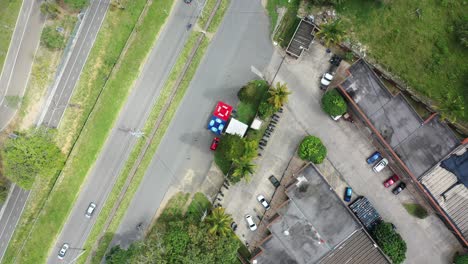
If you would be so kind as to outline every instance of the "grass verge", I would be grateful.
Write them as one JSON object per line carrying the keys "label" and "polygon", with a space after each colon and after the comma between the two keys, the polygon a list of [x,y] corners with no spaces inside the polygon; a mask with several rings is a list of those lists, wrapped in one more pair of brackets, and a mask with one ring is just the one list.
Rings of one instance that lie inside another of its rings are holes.
{"label": "grass verge", "polygon": [[373,1],[351,0],[342,2],[337,9],[344,22],[351,39],[358,41],[363,44],[367,54],[383,65],[390,71],[398,75],[414,90],[436,101],[443,112],[451,112],[460,120],[468,121],[468,96],[467,83],[468,65],[466,61],[468,54],[468,49],[462,46],[457,35],[458,25],[466,16],[467,5],[462,1],[434,1],[430,0],[412,1],[399,0],[391,1]]}
{"label": "grass verge", "polygon": [[186,216],[191,219],[200,221],[205,213],[208,214],[212,207],[211,203],[202,192],[197,192],[193,197],[191,202],[187,209]]}
{"label": "grass verge", "polygon": [[[146,4],[145,0],[129,1],[125,10],[119,9],[111,9],[108,13],[100,32],[97,38],[81,76],[81,80],[72,99],[73,103],[78,102],[80,106],[77,111],[66,111],[69,125],[71,120],[75,121],[73,128],[59,130],[58,141],[65,151],[70,150],[71,146],[63,147],[66,142],[73,142],[75,138],[79,137],[67,163],[63,169],[61,177],[58,181],[43,210],[39,215],[28,212],[27,215],[32,215],[15,231],[14,240],[10,244],[3,261],[11,263],[15,257],[18,263],[43,263],[59,231],[70,211],[82,184],[90,168],[94,163],[99,151],[102,147],[122,105],[126,98],[138,74],[139,69],[153,44],[157,33],[165,21],[167,15],[163,8],[171,9],[173,1],[154,1],[148,10],[143,23],[137,26],[138,30],[131,41],[130,48],[123,55],[120,62],[113,75],[109,76],[134,28],[140,14]],[[78,129],[85,121],[91,110],[93,110],[80,136]],[[17,252],[25,240],[26,242],[21,254]],[[93,109],[93,105],[102,89],[102,93]],[[37,221],[33,227],[33,217],[37,217]],[[26,237],[32,227],[31,237]],[[72,136],[63,136],[70,132]],[[50,190],[50,186],[44,188]]]}
{"label": "grass verge", "polygon": [[[108,229],[99,244],[95,254],[92,259],[91,263],[99,263],[104,255],[115,231],[116,231],[152,159],[162,138],[184,95],[208,46],[208,40],[204,38],[193,59],[182,81],[173,101],[160,125],[158,130],[129,187],[126,195],[112,221]],[[137,158],[144,146],[146,140],[140,139],[135,146],[127,161],[125,166],[118,178],[116,183],[103,208],[85,244],[85,248],[91,248],[96,241],[102,231],[114,205],[120,194],[131,169]],[[179,75],[180,75],[194,45],[201,33],[196,32],[192,32],[188,39],[169,76],[151,112],[144,129],[145,134],[150,134],[152,127],[157,119],[160,115],[164,105],[169,98],[172,89]],[[218,9],[216,16],[220,12],[224,13],[229,3],[225,3],[224,9]],[[84,263],[88,254],[85,253],[85,256],[81,258],[80,262]],[[197,21],[203,26],[203,21]],[[205,8],[210,7],[209,2]],[[219,18],[218,23],[223,19]]]}
{"label": "grass verge", "polygon": [[419,204],[411,203],[404,203],[403,205],[409,214],[420,219],[423,219],[427,217],[428,215],[428,213],[426,209]]}
{"label": "grass verge", "polygon": [[3,67],[9,47],[19,13],[23,0],[0,0],[0,73]]}
{"label": "grass verge", "polygon": [[286,48],[294,34],[295,31],[301,19],[297,17],[297,15],[299,8],[300,0],[291,0],[285,7],[287,9],[279,24],[277,29],[274,34],[273,39],[278,42],[281,47]]}

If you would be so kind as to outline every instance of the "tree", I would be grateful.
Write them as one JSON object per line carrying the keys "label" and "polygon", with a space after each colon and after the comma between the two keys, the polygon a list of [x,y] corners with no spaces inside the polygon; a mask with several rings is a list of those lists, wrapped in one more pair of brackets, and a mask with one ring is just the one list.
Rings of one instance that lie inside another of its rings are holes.
{"label": "tree", "polygon": [[326,148],[318,137],[312,136],[308,136],[304,138],[299,147],[298,154],[301,159],[313,162],[313,163],[318,164],[322,163],[327,154],[327,150]]}
{"label": "tree", "polygon": [[232,181],[237,182],[241,179],[245,177],[246,181],[250,181],[250,177],[248,177],[254,173],[255,166],[256,165],[252,163],[252,160],[247,157],[242,157],[233,161],[234,165],[234,170],[232,174]]}
{"label": "tree", "polygon": [[322,109],[328,114],[332,116],[338,116],[344,114],[347,110],[347,106],[346,102],[336,89],[334,89],[325,93],[322,98]]}
{"label": "tree", "polygon": [[248,159],[252,160],[257,157],[258,152],[257,154],[258,142],[255,140],[246,140],[244,143],[244,152],[243,157],[245,157]]}
{"label": "tree", "polygon": [[138,249],[135,243],[134,243],[130,245],[130,246],[127,250],[123,249],[118,245],[115,246],[110,249],[109,253],[105,256],[106,263],[111,264],[129,264],[131,263],[131,259]]}
{"label": "tree", "polygon": [[64,47],[65,41],[64,36],[53,28],[52,26],[46,26],[43,30],[43,31],[41,35],[41,42],[45,44],[47,48],[52,49],[59,49],[63,47]]}
{"label": "tree", "polygon": [[57,172],[63,166],[64,156],[60,150],[53,142],[52,135],[46,130],[38,129],[40,130],[32,130],[25,133],[20,133],[16,139],[8,139],[1,154],[4,171],[4,175],[10,180],[25,189],[30,189],[37,175],[46,176],[51,176]]}
{"label": "tree", "polygon": [[324,40],[327,47],[332,43],[338,44],[341,43],[346,33],[342,25],[341,20],[338,19],[333,22],[322,25],[321,29],[316,35]]}
{"label": "tree", "polygon": [[459,254],[457,253],[454,259],[454,264],[468,264],[468,254]]}
{"label": "tree", "polygon": [[272,116],[277,110],[274,106],[266,101],[262,101],[259,106],[258,110],[258,114],[260,118],[264,120]]}
{"label": "tree", "polygon": [[232,235],[232,231],[230,227],[230,223],[231,224],[233,220],[231,216],[231,215],[225,213],[225,209],[221,207],[216,207],[218,208],[213,209],[210,215],[208,215],[205,219],[208,225],[208,232],[211,234],[216,234],[222,236],[228,236]]}
{"label": "tree", "polygon": [[49,1],[50,2],[45,2],[41,4],[40,9],[41,13],[48,16],[53,19],[57,18],[57,17],[60,13],[59,7],[58,7],[57,3]]}
{"label": "tree", "polygon": [[240,136],[236,135],[225,134],[221,138],[217,149],[215,153],[215,161],[218,167],[222,170],[224,174],[228,173],[232,163],[234,159],[240,158],[244,153],[245,146],[244,141]]}
{"label": "tree", "polygon": [[268,90],[269,86],[267,82],[263,80],[253,80],[255,81],[251,81],[241,88],[237,94],[238,97],[240,101],[247,103],[251,103],[257,105],[262,98],[266,91]]}
{"label": "tree", "polygon": [[468,48],[468,17],[465,17],[463,18],[455,24],[455,32],[460,44],[464,47],[467,48]]}
{"label": "tree", "polygon": [[375,239],[377,243],[381,248],[384,253],[391,259],[394,264],[398,264],[403,262],[405,260],[405,256],[407,248],[405,241],[401,237],[394,229],[391,223],[381,222],[376,226],[372,232],[372,234]]}
{"label": "tree", "polygon": [[281,108],[288,100],[288,95],[291,94],[286,85],[287,84],[282,84],[278,82],[277,84],[276,82],[276,87],[271,87],[269,91],[270,96],[267,101],[277,109]]}

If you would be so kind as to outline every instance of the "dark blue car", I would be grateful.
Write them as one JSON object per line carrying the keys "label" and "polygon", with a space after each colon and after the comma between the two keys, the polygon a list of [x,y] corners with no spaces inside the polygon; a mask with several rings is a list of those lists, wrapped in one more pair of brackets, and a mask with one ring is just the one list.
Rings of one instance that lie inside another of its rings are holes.
{"label": "dark blue car", "polygon": [[369,164],[373,164],[373,163],[381,158],[382,158],[381,153],[377,151],[375,152],[371,155],[371,156],[367,158],[367,163]]}
{"label": "dark blue car", "polygon": [[350,202],[352,195],[352,188],[350,187],[346,187],[345,192],[344,201],[346,202]]}

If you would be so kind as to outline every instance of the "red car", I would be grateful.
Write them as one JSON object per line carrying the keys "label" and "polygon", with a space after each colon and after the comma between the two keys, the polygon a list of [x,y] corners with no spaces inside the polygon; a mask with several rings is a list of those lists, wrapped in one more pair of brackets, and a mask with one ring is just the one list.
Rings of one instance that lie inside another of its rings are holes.
{"label": "red car", "polygon": [[395,174],[393,176],[388,179],[384,182],[384,186],[387,188],[391,186],[398,181],[399,181],[399,176]]}
{"label": "red car", "polygon": [[211,150],[215,151],[217,149],[219,142],[219,138],[215,137],[212,141],[210,148]]}

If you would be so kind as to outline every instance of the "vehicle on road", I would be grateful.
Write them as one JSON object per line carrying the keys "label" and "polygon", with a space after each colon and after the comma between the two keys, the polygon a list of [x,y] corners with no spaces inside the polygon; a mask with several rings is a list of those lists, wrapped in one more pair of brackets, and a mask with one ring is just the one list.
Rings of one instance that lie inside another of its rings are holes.
{"label": "vehicle on road", "polygon": [[214,138],[213,138],[210,148],[211,150],[215,151],[217,148],[219,143],[219,139],[220,138],[216,137]]}
{"label": "vehicle on road", "polygon": [[269,180],[275,187],[276,188],[280,186],[280,183],[277,178],[273,175],[272,174],[269,178]]}
{"label": "vehicle on road", "polygon": [[381,159],[373,168],[374,172],[379,172],[383,170],[388,164],[388,160],[385,158]]}
{"label": "vehicle on road", "polygon": [[85,215],[87,218],[91,218],[91,216],[92,216],[97,205],[95,203],[91,202],[88,207],[86,211]]}
{"label": "vehicle on road", "polygon": [[269,210],[270,209],[270,205],[263,195],[259,195],[258,194],[257,199],[262,205],[265,209],[265,210]]}
{"label": "vehicle on road", "polygon": [[192,0],[185,0],[183,1],[187,4],[191,4]]}
{"label": "vehicle on road", "polygon": [[257,228],[257,226],[253,220],[252,216],[247,214],[245,217],[245,218],[250,230],[253,231],[255,231]]}
{"label": "vehicle on road", "polygon": [[351,201],[352,193],[352,188],[350,187],[346,187],[345,191],[344,200],[345,202],[349,202]]}
{"label": "vehicle on road", "polygon": [[367,160],[366,160],[369,165],[373,164],[376,161],[381,158],[383,157],[381,156],[380,152],[377,151],[372,154],[372,155],[367,158]]}
{"label": "vehicle on road", "polygon": [[398,186],[394,188],[392,192],[393,192],[393,194],[397,195],[403,191],[406,188],[406,184],[403,182],[401,182]]}
{"label": "vehicle on road", "polygon": [[64,259],[65,256],[68,249],[69,249],[70,245],[68,243],[64,243],[59,251],[58,256],[59,259]]}
{"label": "vehicle on road", "polygon": [[324,74],[323,75],[320,82],[321,86],[321,89],[323,89],[327,88],[330,84],[334,77],[332,73],[328,73],[328,72]]}
{"label": "vehicle on road", "polygon": [[384,187],[387,188],[391,186],[397,182],[399,181],[399,176],[395,174],[394,175],[387,179],[384,183]]}

